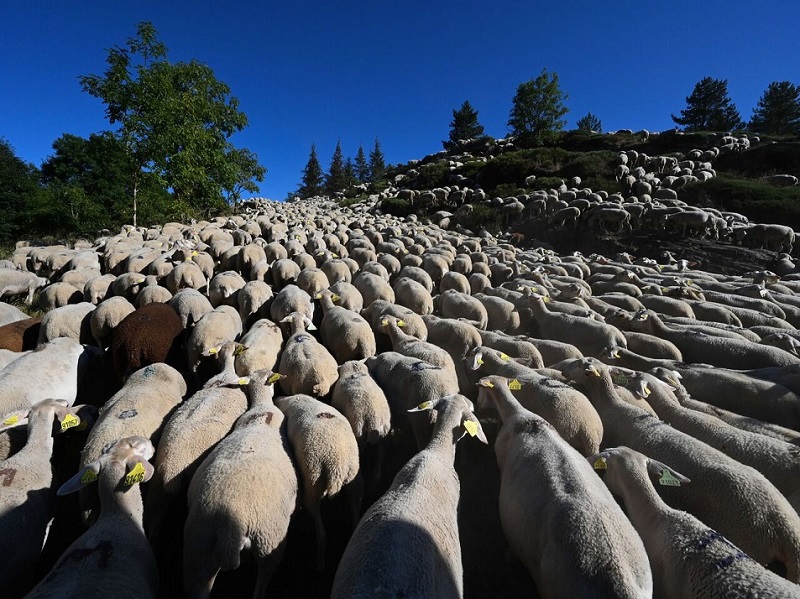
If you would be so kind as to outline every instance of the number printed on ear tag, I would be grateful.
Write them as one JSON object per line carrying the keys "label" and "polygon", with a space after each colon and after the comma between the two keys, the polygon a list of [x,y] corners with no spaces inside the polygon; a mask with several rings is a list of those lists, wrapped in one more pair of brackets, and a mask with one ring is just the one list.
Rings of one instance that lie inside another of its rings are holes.
{"label": "number printed on ear tag", "polygon": [[607,462],[605,458],[603,457],[599,457],[594,463],[593,465],[595,470],[603,470],[607,469]]}
{"label": "number printed on ear tag", "polygon": [[144,480],[145,470],[141,462],[137,462],[133,469],[126,475],[125,480],[125,484],[128,486],[138,483],[140,483]]}
{"label": "number printed on ear tag", "polygon": [[477,434],[478,430],[478,424],[471,420],[465,420],[463,424],[467,432],[474,438]]}
{"label": "number printed on ear tag", "polygon": [[664,486],[682,486],[679,480],[671,474],[668,470],[664,470],[659,480],[659,483]]}
{"label": "number printed on ear tag", "polygon": [[520,390],[522,389],[522,385],[519,380],[515,379],[514,379],[510,381],[508,386],[510,390]]}
{"label": "number printed on ear tag", "polygon": [[75,416],[71,414],[67,414],[61,422],[61,430],[65,431],[80,424],[80,420]]}

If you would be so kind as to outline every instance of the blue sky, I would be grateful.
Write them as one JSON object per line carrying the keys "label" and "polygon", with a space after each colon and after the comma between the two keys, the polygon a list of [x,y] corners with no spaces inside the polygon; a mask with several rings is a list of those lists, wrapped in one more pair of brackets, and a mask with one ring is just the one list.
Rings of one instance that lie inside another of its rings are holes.
{"label": "blue sky", "polygon": [[453,109],[469,99],[490,136],[506,135],[506,123],[516,87],[545,70],[558,73],[562,89],[568,94],[568,128],[589,111],[600,117],[605,131],[622,128],[660,130],[673,127],[670,115],[682,109],[695,83],[705,76],[728,79],[730,96],[746,120],[769,82],[787,80],[800,85],[800,1],[774,0],[766,5],[744,0],[650,2],[641,0],[492,1],[329,1],[155,2],[73,2],[12,0],[4,5],[0,42],[0,134],[9,141],[20,157],[37,165],[52,152],[51,143],[64,132],[84,136],[109,128],[101,102],[80,90],[78,75],[104,72],[106,51],[134,34],[137,21],[152,20],[173,61],[196,59],[212,67],[217,78],[227,83],[250,120],[249,128],[233,137],[234,145],[252,149],[269,170],[259,195],[281,200],[297,186],[313,141],[325,170],[339,138],[345,155],[355,155],[360,143],[368,153],[377,136],[389,163],[399,163],[437,151],[448,134]]}

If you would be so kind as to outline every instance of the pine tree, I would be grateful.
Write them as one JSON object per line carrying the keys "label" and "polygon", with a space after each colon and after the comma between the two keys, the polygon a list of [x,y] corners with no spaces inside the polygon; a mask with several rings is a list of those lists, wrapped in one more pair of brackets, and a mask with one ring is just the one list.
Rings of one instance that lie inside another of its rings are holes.
{"label": "pine tree", "polygon": [[576,126],[577,130],[587,132],[591,132],[602,133],[602,124],[599,118],[590,112],[583,117],[582,117],[577,121]]}
{"label": "pine tree", "polygon": [[380,179],[383,175],[386,169],[385,159],[381,149],[380,141],[376,138],[374,147],[369,156],[369,182],[374,182]]}
{"label": "pine tree", "polygon": [[449,135],[449,140],[441,142],[446,150],[454,147],[459,140],[467,140],[477,138],[484,134],[484,127],[478,123],[478,112],[470,105],[469,101],[465,101],[459,110],[453,110],[453,119],[450,123],[451,129]]}
{"label": "pine tree", "polygon": [[672,120],[687,131],[729,131],[742,126],[740,114],[728,95],[727,80],[722,80],[706,77],[696,84],[691,95],[686,98],[687,108],[681,111],[681,117],[671,115]]}
{"label": "pine tree", "polygon": [[358,183],[355,172],[355,167],[352,159],[349,155],[345,161],[344,168],[344,174],[346,183],[346,187],[351,187]]}
{"label": "pine tree", "polygon": [[325,192],[331,196],[335,193],[344,189],[347,185],[345,174],[343,156],[340,141],[337,141],[337,145],[333,154],[328,172],[325,177]]}
{"label": "pine tree", "polygon": [[800,134],[800,87],[787,81],[770,83],[754,110],[749,126],[750,130],[771,134]]}
{"label": "pine tree", "polygon": [[549,74],[544,68],[539,76],[519,85],[512,102],[512,107],[507,125],[512,134],[517,137],[526,145],[543,145],[554,140],[557,132],[562,130],[566,123],[561,117],[565,116],[569,111],[563,103],[569,96],[560,89],[557,73]]}
{"label": "pine tree", "polygon": [[301,184],[297,191],[297,195],[304,199],[322,194],[323,190],[323,174],[316,152],[315,144],[312,143],[310,155],[307,163],[303,171],[303,175]]}
{"label": "pine tree", "polygon": [[370,171],[366,156],[362,145],[359,146],[355,161],[355,174],[359,183],[365,183],[369,182]]}

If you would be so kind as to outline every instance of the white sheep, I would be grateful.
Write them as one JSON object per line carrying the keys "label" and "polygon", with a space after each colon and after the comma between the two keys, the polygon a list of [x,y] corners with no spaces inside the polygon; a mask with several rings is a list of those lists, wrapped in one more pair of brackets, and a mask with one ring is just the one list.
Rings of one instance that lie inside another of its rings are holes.
{"label": "white sheep", "polygon": [[501,476],[499,508],[503,530],[512,550],[527,568],[536,583],[540,595],[547,597],[581,597],[597,593],[617,597],[652,597],[652,577],[644,546],[627,518],[582,455],[569,446],[545,420],[525,409],[513,396],[506,377],[492,376],[479,379],[478,407],[499,413],[502,425],[494,445]]}
{"label": "white sheep", "polygon": [[457,442],[468,433],[487,444],[486,437],[469,400],[459,394],[434,399],[417,408],[422,410],[433,409],[438,413],[433,436],[427,446],[410,460],[395,477],[389,490],[369,508],[360,521],[347,546],[337,569],[331,594],[332,599],[381,596],[402,597],[463,597],[463,574],[457,517],[460,489],[459,479],[453,466]]}

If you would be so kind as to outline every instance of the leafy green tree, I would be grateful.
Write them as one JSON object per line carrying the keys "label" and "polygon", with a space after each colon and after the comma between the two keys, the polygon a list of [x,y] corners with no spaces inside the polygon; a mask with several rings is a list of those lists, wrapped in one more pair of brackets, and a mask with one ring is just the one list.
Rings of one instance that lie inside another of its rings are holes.
{"label": "leafy green tree", "polygon": [[671,115],[672,120],[687,131],[726,131],[738,128],[742,126],[740,114],[728,95],[727,80],[714,79],[710,77],[706,77],[696,84],[691,95],[686,98],[687,108],[680,111],[681,116]]}
{"label": "leafy green tree", "polygon": [[577,130],[587,132],[594,132],[598,133],[602,132],[602,124],[599,118],[590,112],[584,116],[577,120],[576,126]]}
{"label": "leafy green tree", "polygon": [[310,155],[306,165],[302,172],[302,182],[295,194],[304,199],[323,194],[323,172],[316,153],[315,144],[312,143]]}
{"label": "leafy green tree", "polygon": [[119,127],[114,133],[124,145],[131,161],[130,188],[133,201],[133,223],[137,220],[138,196],[143,172],[151,172],[160,177],[163,185],[171,189],[177,202],[208,212],[224,205],[224,197],[243,185],[242,179],[262,181],[266,171],[257,161],[252,153],[237,153],[228,139],[247,125],[247,116],[238,109],[238,100],[230,95],[230,87],[216,79],[211,68],[194,60],[172,64],[167,61],[167,48],[159,39],[155,28],[149,21],[137,24],[137,37],[128,39],[125,46],[108,50],[106,71],[101,75],[94,74],[78,77],[83,90],[103,101],[108,122]]}
{"label": "leafy green tree", "polygon": [[450,123],[450,127],[449,140],[441,142],[446,150],[454,147],[459,140],[467,140],[480,137],[484,132],[484,127],[478,123],[478,112],[471,105],[469,101],[465,101],[462,105],[460,109],[452,111],[453,115],[453,119]]}
{"label": "leafy green tree", "polygon": [[562,103],[569,97],[560,88],[557,73],[549,74],[544,68],[539,76],[519,85],[512,102],[512,107],[507,124],[511,133],[518,138],[526,145],[543,145],[554,140],[557,132],[561,131],[567,123],[561,118],[568,113],[568,108]]}
{"label": "leafy green tree", "polygon": [[800,134],[800,88],[788,81],[770,83],[767,89],[760,99],[749,124],[750,130],[771,134]]}
{"label": "leafy green tree", "polygon": [[16,240],[25,226],[25,219],[30,203],[41,193],[38,181],[39,174],[34,165],[27,163],[17,156],[13,148],[7,140],[0,138],[0,244],[6,245]]}
{"label": "leafy green tree", "polygon": [[385,173],[386,167],[385,159],[382,151],[380,142],[376,137],[374,147],[369,156],[369,182],[374,182],[380,179],[383,175]]}
{"label": "leafy green tree", "polygon": [[362,145],[360,145],[356,155],[355,164],[355,171],[356,177],[359,183],[365,183],[369,181],[370,173],[369,165]]}
{"label": "leafy green tree", "polygon": [[337,140],[337,145],[333,154],[328,172],[325,177],[325,191],[328,195],[332,196],[335,192],[340,191],[347,187],[347,182],[344,161],[341,146],[341,142]]}

